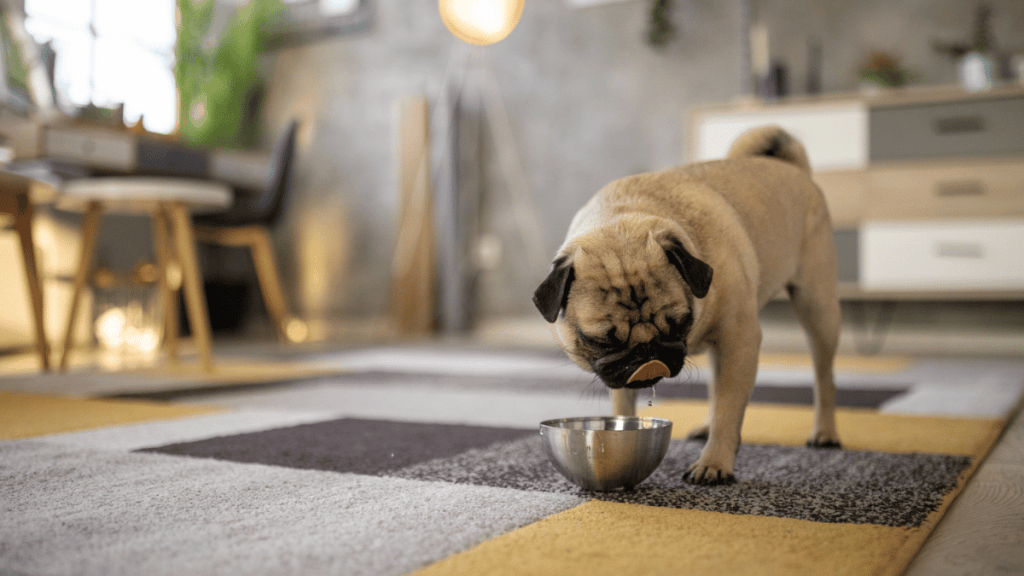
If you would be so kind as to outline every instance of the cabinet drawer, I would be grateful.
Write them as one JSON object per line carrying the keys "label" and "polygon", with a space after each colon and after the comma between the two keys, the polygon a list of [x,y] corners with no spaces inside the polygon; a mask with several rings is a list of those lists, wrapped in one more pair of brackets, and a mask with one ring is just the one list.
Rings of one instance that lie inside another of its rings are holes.
{"label": "cabinet drawer", "polygon": [[1024,217],[1024,160],[999,162],[966,162],[911,164],[871,169],[868,178],[869,191],[865,205],[868,220],[957,218],[964,217]]}
{"label": "cabinet drawer", "polygon": [[1024,153],[1024,97],[1007,98],[872,108],[869,112],[870,136],[869,141],[870,161],[881,161],[937,158],[1002,157]]}
{"label": "cabinet drawer", "polygon": [[696,138],[694,160],[699,161],[723,159],[736,138],[749,129],[767,125],[778,125],[800,140],[806,149],[811,166],[817,170],[859,168],[867,165],[867,110],[864,104],[857,102],[840,102],[828,104],[783,106],[777,108],[721,113],[709,113],[699,118],[695,127]]}
{"label": "cabinet drawer", "polygon": [[864,217],[864,201],[867,191],[868,172],[864,170],[831,170],[829,171],[818,171],[813,174],[813,179],[818,185],[826,200],[834,227],[855,227]]}
{"label": "cabinet drawer", "polygon": [[871,290],[1024,290],[1024,252],[1019,248],[1024,242],[1024,220],[981,221],[970,220],[961,222],[942,221],[924,222],[870,222],[863,225],[859,234],[861,288]]}

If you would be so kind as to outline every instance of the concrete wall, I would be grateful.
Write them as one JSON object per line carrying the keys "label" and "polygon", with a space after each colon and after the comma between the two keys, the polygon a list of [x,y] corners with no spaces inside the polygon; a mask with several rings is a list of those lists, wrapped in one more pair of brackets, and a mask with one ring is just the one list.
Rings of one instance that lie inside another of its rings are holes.
{"label": "concrete wall", "polygon": [[[555,251],[575,210],[607,181],[640,171],[664,168],[680,162],[686,156],[685,113],[694,106],[731,99],[739,93],[739,1],[676,0],[673,15],[677,38],[661,51],[651,48],[644,39],[650,2],[630,1],[577,10],[558,0],[527,0],[519,27],[501,44],[473,50],[489,62],[508,110],[526,178],[538,210],[544,253]],[[436,0],[374,0],[375,21],[371,31],[278,50],[268,58],[269,83],[265,113],[268,141],[293,116],[302,120],[295,194],[284,226],[276,232],[284,270],[298,308],[341,321],[382,315],[386,308],[397,211],[394,104],[402,95],[423,94],[436,103],[455,41],[439,19]],[[824,91],[856,90],[858,65],[870,50],[892,51],[928,85],[955,82],[955,64],[930,49],[932,40],[967,40],[977,3],[958,0],[763,0],[759,9],[772,34],[772,56],[788,65],[791,91],[800,94],[806,83],[807,42],[813,36],[822,40],[824,53]],[[479,277],[477,307],[484,316],[531,314],[530,294],[546,270],[531,263],[519,235],[520,220],[513,216],[487,128],[480,138],[483,169],[480,190],[482,231],[496,238],[501,257],[494,268]],[[994,37],[1003,49],[1024,53],[1024,3],[1013,0],[992,1]]]}

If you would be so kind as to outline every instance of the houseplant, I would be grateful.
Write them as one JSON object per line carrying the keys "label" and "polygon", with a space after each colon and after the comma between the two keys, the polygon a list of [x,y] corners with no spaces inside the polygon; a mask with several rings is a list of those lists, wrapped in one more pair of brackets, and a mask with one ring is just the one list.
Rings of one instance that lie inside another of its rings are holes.
{"label": "houseplant", "polygon": [[215,0],[178,0],[179,22],[176,52],[175,78],[179,95],[179,134],[184,142],[198,146],[217,146],[243,148],[251,146],[255,137],[255,118],[262,86],[257,69],[258,57],[266,45],[268,24],[283,11],[282,0],[251,0],[235,12],[214,47],[205,47],[214,13]]}

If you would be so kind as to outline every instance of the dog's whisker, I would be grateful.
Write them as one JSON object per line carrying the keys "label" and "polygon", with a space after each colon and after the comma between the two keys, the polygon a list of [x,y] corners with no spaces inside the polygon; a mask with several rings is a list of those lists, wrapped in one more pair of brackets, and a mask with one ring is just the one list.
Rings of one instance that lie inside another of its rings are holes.
{"label": "dog's whisker", "polygon": [[589,383],[581,390],[579,398],[580,401],[584,400],[586,396],[590,397],[586,399],[594,399],[600,397],[602,390],[594,385],[600,382],[600,381],[598,376],[594,375]]}

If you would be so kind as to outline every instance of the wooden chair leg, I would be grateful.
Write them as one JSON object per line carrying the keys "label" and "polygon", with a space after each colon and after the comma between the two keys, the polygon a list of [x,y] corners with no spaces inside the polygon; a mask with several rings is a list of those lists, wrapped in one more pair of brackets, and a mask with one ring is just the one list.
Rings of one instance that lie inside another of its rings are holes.
{"label": "wooden chair leg", "polygon": [[191,327],[201,359],[204,370],[212,373],[214,369],[211,346],[212,338],[207,309],[207,304],[198,263],[195,241],[192,229],[191,217],[187,208],[183,203],[169,203],[167,208],[170,215],[172,229],[179,258],[182,266],[184,294]]}
{"label": "wooden chair leg", "polygon": [[196,237],[201,241],[232,247],[248,248],[253,259],[262,296],[270,318],[280,340],[284,342],[301,341],[305,339],[308,333],[305,323],[291,316],[288,311],[280,281],[270,235],[266,227],[256,225],[233,227],[213,227],[195,226]]}
{"label": "wooden chair leg", "polygon": [[20,237],[24,268],[33,310],[37,351],[40,356],[42,371],[49,371],[49,346],[45,331],[45,320],[43,308],[43,297],[40,278],[37,265],[32,234],[32,207],[27,191],[18,192],[16,199],[17,207],[15,227]]}
{"label": "wooden chair leg", "polygon": [[178,355],[179,323],[178,314],[178,290],[181,284],[180,272],[173,257],[173,251],[169,238],[168,214],[162,209],[158,209],[152,213],[152,228],[154,244],[160,275],[160,294],[161,302],[164,313],[164,337],[170,359],[177,359]]}
{"label": "wooden chair leg", "polygon": [[73,292],[68,316],[60,365],[60,371],[66,371],[74,339],[74,330],[78,312],[78,305],[91,269],[96,236],[98,231],[102,208],[100,203],[94,201],[89,203],[83,217],[82,226],[82,238],[78,270],[74,279]]}
{"label": "wooden chair leg", "polygon": [[261,291],[266,308],[281,341],[288,341],[287,324],[289,317],[276,265],[271,238],[266,228],[259,227],[254,229],[250,247]]}

